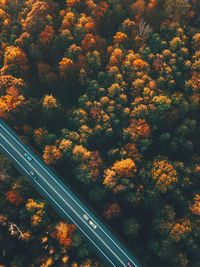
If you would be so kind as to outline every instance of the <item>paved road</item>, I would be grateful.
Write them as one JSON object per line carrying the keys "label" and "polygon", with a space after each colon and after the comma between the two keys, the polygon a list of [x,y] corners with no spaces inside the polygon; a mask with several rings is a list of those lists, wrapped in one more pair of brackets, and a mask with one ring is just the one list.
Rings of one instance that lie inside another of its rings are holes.
{"label": "paved road", "polygon": [[[140,267],[142,266],[136,259],[113,235],[93,214],[71,191],[47,166],[27,145],[23,143],[17,135],[0,119],[0,150],[12,160],[14,164],[30,181],[36,188],[60,214],[65,219],[70,223],[72,223],[76,225],[82,233],[85,238],[94,249],[109,266],[122,267]],[[25,157],[24,153],[28,154],[29,160]],[[35,174],[35,178],[31,176]],[[29,173],[32,171],[32,175]]]}

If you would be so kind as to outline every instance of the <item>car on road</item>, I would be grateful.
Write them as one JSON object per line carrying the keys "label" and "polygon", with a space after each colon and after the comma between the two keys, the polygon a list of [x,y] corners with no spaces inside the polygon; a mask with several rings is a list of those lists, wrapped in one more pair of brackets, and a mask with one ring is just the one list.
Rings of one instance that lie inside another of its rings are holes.
{"label": "car on road", "polygon": [[32,157],[27,153],[24,153],[24,157],[29,161],[32,161]]}
{"label": "car on road", "polygon": [[32,171],[30,171],[30,175],[36,180],[37,180],[37,178],[36,174]]}
{"label": "car on road", "polygon": [[129,267],[133,267],[133,265],[129,262],[127,262],[127,266]]}

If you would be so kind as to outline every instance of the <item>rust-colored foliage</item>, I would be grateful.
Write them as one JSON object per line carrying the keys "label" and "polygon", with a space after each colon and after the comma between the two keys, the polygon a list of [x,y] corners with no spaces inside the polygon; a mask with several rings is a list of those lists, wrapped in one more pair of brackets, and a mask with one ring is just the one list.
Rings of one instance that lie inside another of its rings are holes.
{"label": "rust-colored foliage", "polygon": [[94,48],[95,44],[95,39],[93,35],[94,34],[88,33],[87,33],[81,43],[83,49],[87,51],[92,50],[90,49]]}
{"label": "rust-colored foliage", "polygon": [[105,218],[109,220],[119,216],[121,214],[121,210],[120,206],[116,203],[112,203],[114,204],[109,205],[105,212],[104,211],[104,216],[107,217]]}
{"label": "rust-colored foliage", "polygon": [[56,82],[58,78],[57,74],[55,74],[55,73],[51,71],[50,65],[46,64],[42,62],[38,62],[37,65],[38,71],[38,75],[42,83],[46,84],[50,86],[54,85]]}
{"label": "rust-colored foliage", "polygon": [[141,159],[141,155],[138,151],[138,150],[135,145],[134,143],[127,143],[122,149],[122,151],[126,151],[128,157],[133,158],[135,159],[133,160],[140,161]]}
{"label": "rust-colored foliage", "polygon": [[17,206],[23,201],[23,198],[19,193],[12,190],[11,190],[7,192],[6,193],[6,199],[11,203]]}
{"label": "rust-colored foliage", "polygon": [[51,235],[51,237],[56,238],[61,245],[68,248],[70,247],[72,240],[72,236],[73,234],[76,230],[77,229],[75,225],[70,224],[63,222],[61,222],[56,225],[56,231],[55,231],[49,235]]}
{"label": "rust-colored foliage", "polygon": [[81,2],[79,1],[81,0],[66,0],[66,6],[69,7],[74,7]]}
{"label": "rust-colored foliage", "polygon": [[163,59],[162,61],[160,58],[156,58],[156,60],[155,58],[153,62],[153,66],[155,70],[156,71],[161,71],[164,65]]}
{"label": "rust-colored foliage", "polygon": [[100,173],[100,170],[102,166],[102,160],[100,156],[98,151],[93,151],[90,156],[89,163],[89,168],[91,173],[92,181],[96,181]]}
{"label": "rust-colored foliage", "polygon": [[150,132],[150,127],[148,123],[147,123],[145,119],[141,119],[135,120],[137,119],[131,119],[130,130],[130,132],[132,140],[134,140],[138,137],[148,138],[150,134],[151,130]]}
{"label": "rust-colored foliage", "polygon": [[101,116],[101,109],[100,108],[96,106],[92,106],[90,111],[90,115],[93,120],[99,119]]}
{"label": "rust-colored foliage", "polygon": [[19,94],[19,89],[13,86],[9,87],[6,91],[6,93],[9,95],[14,95],[12,96],[17,97]]}
{"label": "rust-colored foliage", "polygon": [[42,43],[46,45],[46,44],[51,42],[51,38],[54,34],[54,30],[52,26],[47,25],[44,30],[45,31],[42,31],[40,35],[42,42]]}
{"label": "rust-colored foliage", "polygon": [[138,17],[144,14],[145,6],[145,1],[143,0],[137,0],[136,2],[131,5],[131,9],[134,14],[137,14]]}
{"label": "rust-colored foliage", "polygon": [[86,57],[82,54],[81,53],[78,57],[77,62],[77,66],[80,68],[82,68],[82,71],[83,69],[86,65]]}
{"label": "rust-colored foliage", "polygon": [[108,3],[105,1],[101,1],[95,8],[95,16],[98,20],[103,18],[105,15],[106,11],[109,7]]}
{"label": "rust-colored foliage", "polygon": [[200,85],[200,72],[194,71],[192,71],[192,74],[191,79],[192,85],[191,83],[193,91],[197,91],[199,89]]}
{"label": "rust-colored foliage", "polygon": [[11,87],[13,87],[20,91],[20,89],[22,89],[23,88],[25,83],[24,83],[23,79],[19,78],[16,78],[10,75],[1,75],[0,78],[0,93],[2,94],[6,93],[4,92]]}

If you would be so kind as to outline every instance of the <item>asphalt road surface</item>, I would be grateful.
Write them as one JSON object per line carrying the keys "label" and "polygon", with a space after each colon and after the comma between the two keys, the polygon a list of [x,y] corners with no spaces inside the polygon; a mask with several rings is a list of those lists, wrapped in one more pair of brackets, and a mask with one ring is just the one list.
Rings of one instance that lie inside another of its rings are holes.
{"label": "asphalt road surface", "polygon": [[76,225],[82,233],[85,238],[97,253],[109,266],[122,267],[140,267],[142,266],[137,260],[107,228],[100,221],[71,191],[48,167],[27,145],[23,143],[17,135],[0,119],[0,150],[10,158],[19,171],[25,175],[41,194],[59,213],[67,221]]}

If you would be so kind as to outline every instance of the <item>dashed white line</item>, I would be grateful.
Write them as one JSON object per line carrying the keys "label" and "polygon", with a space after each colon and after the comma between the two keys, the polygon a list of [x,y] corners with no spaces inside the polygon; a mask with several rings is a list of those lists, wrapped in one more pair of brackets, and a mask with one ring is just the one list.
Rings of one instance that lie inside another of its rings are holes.
{"label": "dashed white line", "polygon": [[[66,188],[62,188],[60,184],[57,181],[51,174],[52,173],[47,172],[47,171],[34,157],[34,159],[43,170],[58,184],[62,190],[64,190],[73,201],[78,205],[80,209],[89,216],[87,213],[77,202],[65,189]],[[95,220],[95,223],[101,230],[115,245],[134,265],[136,267],[138,266],[133,262],[133,261],[115,242],[102,228]],[[28,152],[24,146],[15,138],[11,135],[3,125],[0,125],[18,144],[27,152]]]}
{"label": "dashed white line", "polygon": [[[54,202],[72,221],[87,237],[97,248],[97,249],[101,251],[104,256],[110,261],[113,266],[117,267],[107,256],[95,243],[77,224],[72,218],[69,214],[67,214],[63,208],[57,203],[41,185],[37,182],[37,183],[45,192]],[[14,159],[14,161],[16,161],[25,172],[30,175],[29,173],[18,160],[14,158],[12,154],[1,144],[0,144],[6,151],[10,156],[10,157]],[[69,204],[68,207],[70,207]]]}
{"label": "dashed white line", "polygon": [[[45,180],[31,164],[27,161],[27,163],[31,168],[35,170],[35,171],[49,186],[67,205],[71,208],[76,215],[80,218],[83,223],[84,221],[84,223],[87,227],[88,225],[76,211],[71,207],[70,207],[63,197],[59,195],[57,191],[48,183],[49,182]],[[94,232],[92,228],[90,228],[91,230],[101,241],[111,252],[119,261],[120,262],[121,262],[123,266],[126,266],[122,260],[115,254],[113,250],[109,247],[108,246],[101,238],[101,237],[97,235],[95,231]],[[22,156],[11,143],[7,140],[6,139],[2,134],[0,134],[2,137],[20,156],[20,157],[24,158]],[[25,150],[23,146],[21,147]],[[49,175],[48,172],[47,174]],[[28,152],[27,150],[26,152]],[[61,188],[62,190],[62,187]]]}

